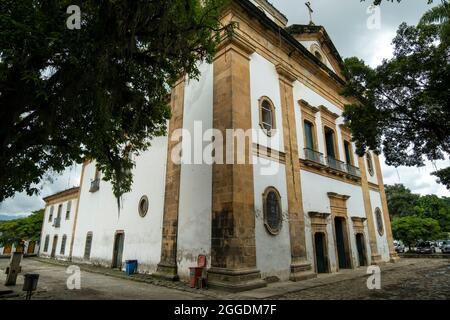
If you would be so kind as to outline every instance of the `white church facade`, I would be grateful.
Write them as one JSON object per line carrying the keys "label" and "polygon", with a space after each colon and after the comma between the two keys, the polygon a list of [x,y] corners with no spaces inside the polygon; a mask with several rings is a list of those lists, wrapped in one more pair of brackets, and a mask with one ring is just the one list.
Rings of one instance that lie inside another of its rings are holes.
{"label": "white church facade", "polygon": [[[349,129],[344,126],[343,107],[350,102],[338,94],[345,82],[341,71],[342,60],[323,27],[312,25],[287,25],[287,18],[265,0],[233,1],[223,15],[223,24],[235,23],[234,34],[224,37],[211,64],[200,64],[201,75],[198,80],[182,79],[173,88],[171,98],[172,118],[169,123],[168,136],[155,138],[149,150],[133,158],[135,165],[132,191],[123,195],[119,209],[110,184],[102,180],[93,160],[83,163],[80,186],[71,205],[73,212],[65,230],[67,246],[64,255],[57,245],[53,256],[51,250],[55,235],[48,223],[51,207],[59,204],[58,195],[47,205],[40,250],[42,255],[117,268],[121,268],[125,260],[138,260],[138,271],[176,280],[189,278],[189,267],[196,265],[198,255],[207,255],[208,279],[211,285],[237,291],[263,286],[274,279],[298,281],[326,273],[396,260],[379,156],[369,151],[364,157],[357,156]],[[214,129],[224,134],[229,129],[251,132],[243,146],[249,158],[244,164],[229,164],[186,161],[188,154],[192,158],[204,153],[211,141],[208,133]],[[172,155],[177,152],[181,140],[184,154],[181,163],[174,162]],[[203,139],[200,145],[188,144],[200,134]]]}

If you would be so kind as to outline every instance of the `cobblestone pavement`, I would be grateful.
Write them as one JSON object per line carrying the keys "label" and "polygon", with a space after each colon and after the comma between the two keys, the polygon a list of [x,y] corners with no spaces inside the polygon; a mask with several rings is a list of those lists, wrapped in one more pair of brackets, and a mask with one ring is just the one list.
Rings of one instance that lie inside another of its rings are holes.
{"label": "cobblestone pavement", "polygon": [[[404,258],[398,263],[381,266],[381,290],[368,290],[366,284],[368,275],[365,268],[359,268],[355,270],[346,270],[337,274],[321,275],[317,278],[299,282],[281,282],[270,284],[265,288],[258,289],[236,294],[232,294],[215,290],[198,290],[189,288],[186,283],[165,281],[146,275],[137,275],[130,277],[119,271],[87,265],[81,265],[81,290],[67,290],[66,281],[69,275],[64,272],[69,263],[34,259],[23,259],[22,264],[23,271],[18,278],[17,285],[12,288],[18,296],[12,298],[23,299],[24,295],[21,291],[24,273],[33,272],[40,274],[38,290],[32,299],[180,299],[184,300],[193,299],[260,299],[301,300],[352,299],[433,299],[450,300],[450,261],[446,259],[408,259]],[[4,271],[9,261],[5,259],[0,259],[0,292],[5,278]]]}
{"label": "cobblestone pavement", "polygon": [[152,300],[156,299],[173,300],[192,300],[205,299],[209,298],[198,292],[188,292],[166,287],[114,277],[98,273],[90,272],[81,270],[81,290],[68,290],[66,283],[70,274],[66,274],[66,269],[64,265],[44,263],[34,259],[26,259],[22,260],[22,272],[18,277],[16,286],[10,287],[4,287],[3,284],[6,277],[4,271],[9,262],[7,259],[0,259],[0,289],[13,289],[15,296],[10,297],[10,299],[24,299],[24,293],[21,291],[23,283],[23,274],[28,272],[39,274],[38,290],[32,297],[33,300],[105,300],[115,299],[128,300]]}
{"label": "cobblestone pavement", "polygon": [[396,267],[386,271],[381,272],[381,290],[369,290],[367,287],[367,276],[351,279],[278,296],[277,299],[302,300],[321,300],[334,299],[357,300],[377,300],[381,299],[396,300],[450,300],[450,261],[447,259],[403,259]]}

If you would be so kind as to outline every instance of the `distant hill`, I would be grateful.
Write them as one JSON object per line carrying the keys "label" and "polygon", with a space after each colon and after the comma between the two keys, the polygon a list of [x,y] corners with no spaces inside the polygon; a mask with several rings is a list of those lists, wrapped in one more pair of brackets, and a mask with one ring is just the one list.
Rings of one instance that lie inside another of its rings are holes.
{"label": "distant hill", "polygon": [[25,215],[6,215],[0,214],[0,221],[5,221],[12,220],[25,217]]}

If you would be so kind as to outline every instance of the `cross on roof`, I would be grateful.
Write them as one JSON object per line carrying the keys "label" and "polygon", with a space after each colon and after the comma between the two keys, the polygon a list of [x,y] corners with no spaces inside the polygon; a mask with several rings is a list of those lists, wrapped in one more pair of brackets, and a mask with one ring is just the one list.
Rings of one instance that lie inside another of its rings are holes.
{"label": "cross on roof", "polygon": [[305,4],[307,7],[309,12],[310,22],[309,24],[311,25],[315,25],[314,24],[312,20],[312,13],[314,13],[313,9],[312,9],[310,1],[306,2]]}

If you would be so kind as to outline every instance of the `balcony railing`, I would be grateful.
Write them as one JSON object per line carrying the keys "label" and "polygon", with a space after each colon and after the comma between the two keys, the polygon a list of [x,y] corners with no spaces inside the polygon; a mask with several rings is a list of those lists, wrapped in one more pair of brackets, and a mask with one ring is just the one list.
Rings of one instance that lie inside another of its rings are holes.
{"label": "balcony railing", "polygon": [[345,172],[347,172],[347,168],[345,163],[334,158],[335,157],[329,156],[327,158],[328,165],[329,167],[338,171]]}
{"label": "balcony railing", "polygon": [[95,192],[99,190],[100,180],[99,178],[96,179],[91,181],[91,185],[89,191],[90,192]]}
{"label": "balcony railing", "polygon": [[305,155],[305,159],[308,160],[315,162],[322,165],[325,165],[325,161],[324,156],[323,154],[314,150],[307,148],[304,149]]}
{"label": "balcony railing", "polygon": [[347,170],[348,174],[352,175],[353,176],[361,178],[359,177],[361,177],[361,173],[360,169],[352,165],[348,164],[347,165]]}
{"label": "balcony railing", "polygon": [[53,227],[58,228],[60,227],[61,218],[62,217],[58,216],[54,219],[53,223]]}

